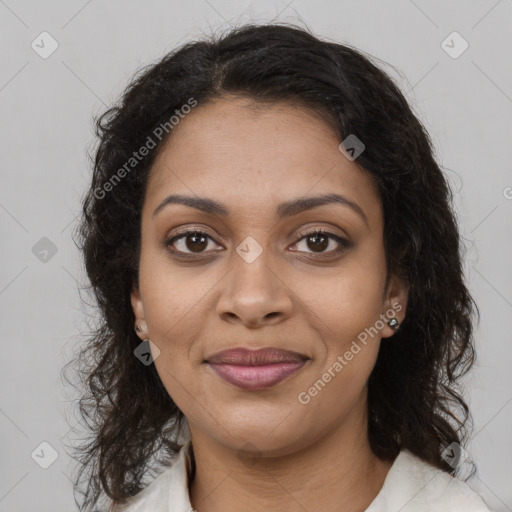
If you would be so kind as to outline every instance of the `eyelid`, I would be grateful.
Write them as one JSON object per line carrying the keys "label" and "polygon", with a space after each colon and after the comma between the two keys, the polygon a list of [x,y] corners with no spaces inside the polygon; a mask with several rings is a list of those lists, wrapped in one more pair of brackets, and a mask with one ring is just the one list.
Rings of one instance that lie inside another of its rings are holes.
{"label": "eyelid", "polygon": [[295,235],[295,237],[302,237],[314,234],[318,232],[324,233],[324,234],[333,236],[333,237],[346,240],[348,243],[351,242],[349,237],[343,229],[343,234],[339,234],[333,231],[336,229],[341,229],[339,228],[329,227],[323,226],[314,226],[305,228]]}
{"label": "eyelid", "polygon": [[[178,258],[182,257],[184,259],[194,259],[208,256],[217,251],[208,251],[196,254],[175,250],[170,250],[169,246],[178,240],[184,238],[188,235],[196,234],[205,235],[218,245],[217,238],[210,234],[206,227],[193,225],[183,228],[179,228],[177,229],[169,235],[165,236],[163,243],[163,247]],[[222,237],[220,237],[222,241]]]}
{"label": "eyelid", "polygon": [[[320,227],[312,227],[314,228],[305,229],[296,235],[296,241],[291,245],[298,245],[303,240],[309,236],[319,235],[323,235],[330,239],[335,241],[338,245],[338,248],[325,252],[318,253],[310,252],[305,253],[315,255],[314,259],[330,258],[341,255],[344,252],[353,246],[353,244],[348,237],[342,236],[331,231],[330,228]],[[301,253],[304,251],[296,251],[295,252]]]}
{"label": "eyelid", "polygon": [[193,234],[195,233],[204,234],[211,238],[211,239],[217,243],[217,237],[224,243],[226,243],[222,236],[218,235],[213,235],[210,233],[208,228],[202,226],[192,225],[193,226],[188,226],[184,228],[178,228],[173,234],[166,237],[167,241],[176,238],[180,235]]}

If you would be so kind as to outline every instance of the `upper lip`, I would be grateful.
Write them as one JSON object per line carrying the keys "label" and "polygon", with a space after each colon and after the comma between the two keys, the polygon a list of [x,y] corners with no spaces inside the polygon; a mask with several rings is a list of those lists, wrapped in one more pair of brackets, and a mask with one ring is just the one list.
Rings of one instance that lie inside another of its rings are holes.
{"label": "upper lip", "polygon": [[249,366],[256,366],[269,364],[284,363],[301,362],[310,358],[297,352],[271,347],[253,350],[242,347],[229,349],[219,352],[205,360],[211,364],[227,364]]}

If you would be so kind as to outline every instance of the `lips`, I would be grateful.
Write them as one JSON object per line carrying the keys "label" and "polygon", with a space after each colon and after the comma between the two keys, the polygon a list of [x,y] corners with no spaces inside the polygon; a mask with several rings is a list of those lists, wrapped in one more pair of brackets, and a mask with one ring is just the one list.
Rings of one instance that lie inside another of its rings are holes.
{"label": "lips", "polygon": [[207,360],[210,364],[228,364],[248,366],[255,366],[282,363],[294,363],[303,361],[309,358],[306,356],[296,352],[275,348],[264,348],[256,350],[250,350],[243,348],[227,349],[214,355]]}
{"label": "lips", "polygon": [[242,389],[251,390],[263,389],[273,386],[294,374],[304,366],[309,359],[306,355],[295,352],[274,348],[265,348],[257,350],[250,350],[243,348],[224,350],[212,356],[206,361],[215,373],[224,380]]}

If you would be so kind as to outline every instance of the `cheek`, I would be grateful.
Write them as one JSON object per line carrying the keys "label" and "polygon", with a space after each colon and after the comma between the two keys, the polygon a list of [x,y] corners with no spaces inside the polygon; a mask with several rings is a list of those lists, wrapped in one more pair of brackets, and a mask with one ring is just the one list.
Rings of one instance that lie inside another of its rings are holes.
{"label": "cheek", "polygon": [[[153,324],[154,334],[152,336],[160,351],[159,357],[154,361],[156,370],[163,384],[169,395],[180,409],[187,417],[194,418],[198,406],[207,403],[207,399],[199,377],[200,367],[200,361],[196,361],[191,358],[191,352],[196,341],[201,338],[200,323],[196,320],[203,314],[195,313],[195,309],[185,311],[182,315],[182,309],[175,306],[179,314],[168,314],[172,309],[162,309],[160,315],[154,310],[155,320]],[[168,305],[174,307],[173,303]]]}
{"label": "cheek", "polygon": [[326,343],[340,349],[361,333],[375,325],[381,313],[384,302],[383,295],[385,280],[385,270],[379,260],[355,254],[346,259],[341,266],[328,273],[308,274],[302,281],[299,293],[304,301],[305,307],[310,311],[312,318],[316,317],[319,323],[325,326]]}
{"label": "cheek", "polygon": [[200,339],[201,322],[197,318],[204,318],[205,293],[215,286],[215,280],[198,269],[194,277],[192,269],[171,268],[168,261],[159,253],[142,251],[140,264],[139,283],[144,302],[144,312],[151,340],[158,348],[160,352],[154,363],[161,380],[169,394],[184,413],[184,405],[190,401],[189,389],[196,398],[200,391],[194,387],[193,363],[190,359],[190,351],[195,339]]}
{"label": "cheek", "polygon": [[163,251],[154,250],[141,253],[139,282],[142,295],[144,299],[144,312],[152,338],[159,344],[177,343],[185,346],[187,338],[193,338],[194,330],[200,327],[197,318],[202,317],[203,313],[202,309],[209,293],[218,283],[218,277],[206,271],[206,267],[182,268],[171,264],[170,259]]}
{"label": "cheek", "polygon": [[[381,331],[384,325],[379,317],[383,312],[383,292],[385,281],[385,269],[377,256],[370,257],[367,251],[366,256],[362,254],[355,254],[327,276],[311,276],[304,280],[302,288],[308,323],[314,325],[321,337],[316,352],[318,367],[316,377],[324,382],[330,391],[323,392],[323,403],[327,406],[356,400],[363,388],[375,364],[379,349]],[[323,388],[321,382],[318,387]]]}

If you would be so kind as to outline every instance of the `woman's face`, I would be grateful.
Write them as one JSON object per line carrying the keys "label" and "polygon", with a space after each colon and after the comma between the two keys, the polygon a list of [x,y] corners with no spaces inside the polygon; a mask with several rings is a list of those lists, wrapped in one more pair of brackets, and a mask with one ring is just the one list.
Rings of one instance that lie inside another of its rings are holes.
{"label": "woman's face", "polygon": [[[262,452],[283,453],[311,444],[343,425],[357,425],[358,431],[365,418],[367,381],[376,361],[381,338],[394,334],[385,321],[394,315],[400,321],[405,317],[406,289],[394,276],[385,290],[386,271],[383,238],[383,215],[378,192],[370,177],[338,149],[339,142],[327,124],[307,111],[283,103],[258,109],[247,99],[226,97],[196,108],[178,123],[152,168],[143,208],[139,288],[132,291],[131,301],[137,321],[160,351],[155,360],[156,369],[170,396],[186,416],[192,434],[200,433],[236,450],[250,442]],[[303,364],[281,365],[281,369],[296,369],[276,383],[259,384],[271,370],[249,368],[234,373],[244,380],[245,386],[224,379],[208,361],[217,352],[240,347],[251,349],[270,347],[296,352],[307,358]],[[206,199],[222,205],[205,211],[173,201],[158,208],[170,195],[179,195],[193,200]],[[338,195],[343,199],[323,204],[305,201],[327,195]],[[319,228],[331,234],[312,235]],[[168,242],[189,230],[189,235]]]}

